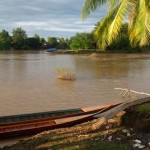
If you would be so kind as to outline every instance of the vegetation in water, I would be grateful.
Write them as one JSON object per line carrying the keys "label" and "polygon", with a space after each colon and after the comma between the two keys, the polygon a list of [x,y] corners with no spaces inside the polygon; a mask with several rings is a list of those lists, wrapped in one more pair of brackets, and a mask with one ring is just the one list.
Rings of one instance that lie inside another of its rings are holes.
{"label": "vegetation in water", "polygon": [[75,74],[71,68],[67,68],[59,67],[61,68],[56,68],[56,74],[58,79],[64,80],[68,80],[72,81],[76,80],[75,75]]}
{"label": "vegetation in water", "polygon": [[90,57],[95,58],[97,58],[99,55],[96,53],[92,53],[90,56]]}

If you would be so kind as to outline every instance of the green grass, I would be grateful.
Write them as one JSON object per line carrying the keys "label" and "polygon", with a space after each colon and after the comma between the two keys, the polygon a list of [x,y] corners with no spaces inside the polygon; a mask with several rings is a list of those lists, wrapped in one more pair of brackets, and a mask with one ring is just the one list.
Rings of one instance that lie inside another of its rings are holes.
{"label": "green grass", "polygon": [[59,150],[135,150],[135,149],[126,145],[122,144],[114,143],[113,141],[113,143],[106,141],[108,142],[104,141],[94,141],[86,140],[88,141],[84,141],[80,143],[70,144],[62,145],[54,148],[54,147],[52,148]]}
{"label": "green grass", "polygon": [[144,103],[146,104],[139,105],[135,107],[135,110],[141,113],[145,113],[150,112],[150,103]]}
{"label": "green grass", "polygon": [[99,143],[94,146],[92,146],[92,145],[88,147],[88,150],[133,150],[133,148],[126,146],[122,144],[113,143],[103,142],[104,143]]}

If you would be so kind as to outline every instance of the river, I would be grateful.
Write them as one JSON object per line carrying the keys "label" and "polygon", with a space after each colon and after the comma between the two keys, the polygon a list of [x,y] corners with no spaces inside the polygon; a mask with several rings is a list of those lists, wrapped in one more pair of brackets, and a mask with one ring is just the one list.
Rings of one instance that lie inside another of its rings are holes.
{"label": "river", "polygon": [[[93,58],[88,55],[55,55],[47,54],[42,51],[38,52],[34,51],[13,51],[9,52],[0,52],[0,116],[12,115],[19,114],[64,109],[98,105],[107,103],[111,103],[123,101],[123,99],[117,95],[121,92],[113,89],[119,87],[125,87],[125,83],[132,89],[138,91],[142,91],[150,93],[149,84],[150,86],[150,54],[100,54],[99,57]],[[57,77],[55,73],[56,69],[61,67],[68,67],[74,70],[76,77],[76,81],[66,81],[57,79]],[[6,139],[0,141],[0,146],[2,146],[16,142],[19,138],[15,139]]]}
{"label": "river", "polygon": [[[117,102],[123,100],[117,95],[121,92],[113,89],[116,87],[124,87],[126,83],[132,89],[138,91],[142,91],[150,93],[149,87],[150,83],[150,54],[102,54],[96,58],[92,58],[87,55],[55,55],[47,54],[42,51],[38,52],[34,51],[13,51],[9,52],[0,52],[0,57],[0,116],[27,113],[46,111],[62,109],[83,107],[88,106],[93,106],[108,103],[112,103]],[[76,81],[66,81],[57,79],[55,72],[58,67],[68,67],[74,70],[76,77]]]}

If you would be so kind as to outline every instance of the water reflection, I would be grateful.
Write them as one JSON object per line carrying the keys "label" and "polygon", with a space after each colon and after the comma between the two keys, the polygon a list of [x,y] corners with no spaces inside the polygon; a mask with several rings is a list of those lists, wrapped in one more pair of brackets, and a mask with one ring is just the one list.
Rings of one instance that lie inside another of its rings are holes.
{"label": "water reflection", "polygon": [[[1,82],[0,91],[0,115],[7,115],[24,113],[44,111],[70,108],[94,105],[100,105],[98,104],[117,102],[121,100],[118,96],[118,91],[114,91],[114,87],[122,87],[127,82],[132,89],[142,91],[149,92],[150,74],[150,54],[102,54],[97,58],[91,58],[87,55],[49,55],[42,52],[28,52],[26,51],[16,52],[7,52],[7,54],[3,52],[0,55],[0,84]],[[55,69],[58,67],[69,67],[75,70],[77,78],[76,82],[66,81],[62,81],[57,79],[55,73]]]}
{"label": "water reflection", "polygon": [[[81,56],[79,59],[79,57],[74,59],[76,66],[77,70],[80,72],[86,71],[87,76],[90,76],[91,74],[91,77],[95,76],[95,78],[117,78],[129,76],[131,74],[137,74],[143,72],[143,69],[148,69],[147,68],[145,68],[145,64],[143,63],[144,59],[146,61],[144,57],[138,57],[134,54],[135,55],[119,54],[121,55],[115,54],[100,54],[99,57],[94,58],[86,57]],[[147,60],[147,56],[146,54],[146,58]]]}

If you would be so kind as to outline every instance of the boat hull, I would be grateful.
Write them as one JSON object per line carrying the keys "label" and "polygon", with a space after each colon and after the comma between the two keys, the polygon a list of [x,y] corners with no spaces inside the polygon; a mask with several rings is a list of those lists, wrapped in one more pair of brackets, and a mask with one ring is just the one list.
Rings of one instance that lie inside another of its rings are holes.
{"label": "boat hull", "polygon": [[94,116],[101,113],[106,111],[110,109],[119,105],[121,104],[120,103],[112,105],[107,105],[96,107],[98,109],[84,108],[84,114],[83,112],[78,114],[79,113],[69,115],[69,114],[66,116],[54,118],[49,118],[41,120],[27,121],[17,123],[13,123],[5,124],[0,125],[0,138],[13,136],[22,135],[27,135],[42,132],[42,131],[54,129],[59,128],[70,127],[77,124],[94,119]]}

